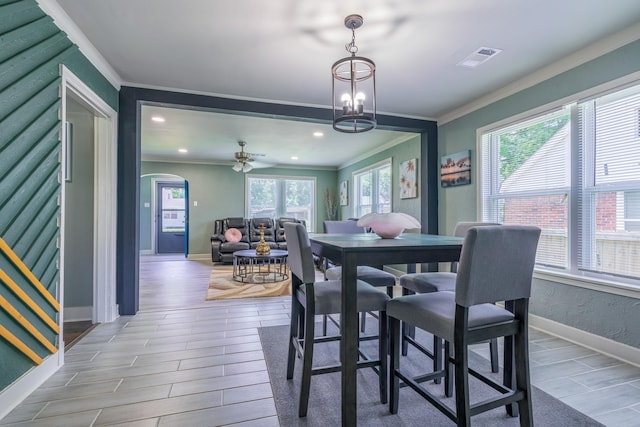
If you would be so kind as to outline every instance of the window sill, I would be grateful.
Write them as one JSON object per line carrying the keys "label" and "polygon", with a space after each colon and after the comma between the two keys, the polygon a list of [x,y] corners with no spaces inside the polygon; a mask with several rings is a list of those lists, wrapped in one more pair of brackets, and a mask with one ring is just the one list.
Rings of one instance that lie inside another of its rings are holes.
{"label": "window sill", "polygon": [[579,287],[622,296],[640,299],[640,286],[635,286],[631,284],[613,281],[608,281],[584,276],[539,269],[535,269],[533,276],[535,278],[567,285]]}

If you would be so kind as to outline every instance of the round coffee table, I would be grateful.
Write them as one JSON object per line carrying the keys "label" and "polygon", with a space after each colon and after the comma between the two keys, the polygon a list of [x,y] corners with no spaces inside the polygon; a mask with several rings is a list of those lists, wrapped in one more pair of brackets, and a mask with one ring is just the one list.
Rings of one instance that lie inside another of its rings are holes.
{"label": "round coffee table", "polygon": [[286,264],[288,252],[283,250],[272,249],[269,254],[263,255],[257,255],[255,249],[237,251],[233,253],[233,280],[244,283],[271,283],[283,281],[288,279]]}

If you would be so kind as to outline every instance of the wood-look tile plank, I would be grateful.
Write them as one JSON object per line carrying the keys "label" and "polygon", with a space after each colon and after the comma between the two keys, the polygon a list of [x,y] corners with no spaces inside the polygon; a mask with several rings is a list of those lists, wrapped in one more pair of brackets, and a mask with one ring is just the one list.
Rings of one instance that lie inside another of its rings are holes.
{"label": "wood-look tile plank", "polygon": [[222,405],[222,391],[216,391],[214,392],[202,393],[156,400],[107,408],[102,411],[96,420],[95,425],[106,425],[118,423],[138,421],[143,419],[209,408],[220,406]]}
{"label": "wood-look tile plank", "polygon": [[135,390],[120,391],[116,393],[106,393],[84,397],[55,401],[51,402],[37,415],[36,419],[80,412],[92,409],[101,409],[115,406],[160,399],[168,397],[170,392],[170,385],[162,385],[158,386],[145,388],[143,392]]}
{"label": "wood-look tile plank", "polygon": [[251,385],[255,385],[263,383],[269,383],[268,375],[266,371],[260,371],[258,372],[253,372],[207,379],[197,380],[175,384],[172,386],[170,397],[180,396],[180,395],[200,393],[204,392],[221,390],[238,387]]}
{"label": "wood-look tile plank", "polygon": [[[159,427],[209,426],[213,425],[227,425],[246,421],[262,419],[269,417],[276,416],[275,402],[270,398],[219,407],[167,416],[160,419]],[[215,424],[211,422],[215,419]]]}

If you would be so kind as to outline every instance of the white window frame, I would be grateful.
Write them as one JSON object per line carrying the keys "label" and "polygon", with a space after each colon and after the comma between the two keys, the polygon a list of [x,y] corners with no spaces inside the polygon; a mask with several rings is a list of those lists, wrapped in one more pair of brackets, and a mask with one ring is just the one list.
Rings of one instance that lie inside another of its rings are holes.
{"label": "white window frame", "polygon": [[[359,208],[361,205],[359,204],[360,200],[358,196],[359,188],[357,184],[357,180],[358,176],[389,166],[391,177],[390,202],[390,211],[394,210],[393,209],[393,165],[392,158],[390,157],[352,172],[351,183],[352,181],[352,192],[353,208],[352,213],[353,217],[360,217]],[[377,197],[374,198],[372,193],[372,212],[377,212]],[[377,182],[377,174],[373,174],[372,185],[372,192],[374,186]]]}
{"label": "white window frame", "polygon": [[[245,217],[249,219],[249,179],[261,179],[284,180],[308,181],[312,182],[313,194],[311,200],[312,205],[310,211],[310,219],[306,225],[307,230],[311,231],[316,229],[315,226],[317,219],[317,178],[314,176],[303,176],[275,175],[253,174],[245,174]],[[277,214],[275,220],[279,217]]]}
{"label": "white window frame", "polygon": [[[534,274],[535,278],[629,297],[640,298],[640,280],[638,280],[579,270],[575,268],[577,257],[572,247],[577,247],[577,237],[573,228],[577,227],[576,214],[576,206],[570,204],[569,232],[571,236],[569,257],[570,266],[567,270],[545,268],[537,265]],[[572,104],[576,104],[590,98],[595,98],[617,90],[621,90],[628,86],[640,84],[640,71],[632,74],[581,92],[576,94],[499,121],[477,129],[476,134],[476,145],[478,164],[476,169],[477,195],[477,218],[482,218],[484,209],[483,202],[483,188],[481,178],[484,172],[482,145],[482,137],[487,133],[535,118]],[[577,140],[577,117],[572,114],[572,146]],[[575,180],[574,173],[571,180]]]}

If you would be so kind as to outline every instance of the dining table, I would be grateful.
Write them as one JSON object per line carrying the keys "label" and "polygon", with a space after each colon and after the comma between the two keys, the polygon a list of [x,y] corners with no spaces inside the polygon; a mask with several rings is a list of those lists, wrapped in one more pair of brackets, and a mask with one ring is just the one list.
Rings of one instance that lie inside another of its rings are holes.
{"label": "dining table", "polygon": [[407,264],[409,272],[415,271],[415,264],[459,261],[463,239],[459,237],[413,233],[404,233],[395,238],[382,238],[374,233],[363,233],[359,234],[315,234],[310,236],[310,244],[313,253],[322,258],[326,258],[342,266],[341,318],[340,322],[341,334],[340,346],[341,370],[341,417],[343,426],[357,426],[357,394],[358,326],[358,315],[356,305],[357,296],[356,287],[357,266],[373,266]]}

